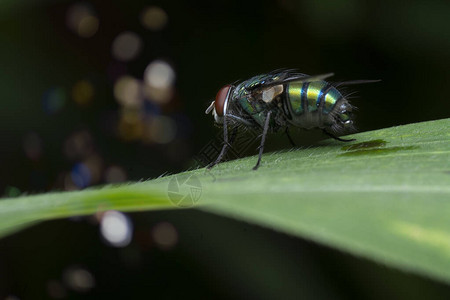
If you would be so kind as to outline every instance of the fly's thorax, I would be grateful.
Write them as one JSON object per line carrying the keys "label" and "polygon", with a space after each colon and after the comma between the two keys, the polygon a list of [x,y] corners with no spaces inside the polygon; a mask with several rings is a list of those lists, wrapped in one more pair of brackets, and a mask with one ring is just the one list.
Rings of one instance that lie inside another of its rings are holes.
{"label": "fly's thorax", "polygon": [[241,109],[241,114],[245,115],[247,118],[252,120],[261,126],[264,124],[266,111],[267,111],[267,105],[263,102],[255,99],[251,97],[242,97],[233,102],[235,110]]}
{"label": "fly's thorax", "polygon": [[[281,107],[283,93],[285,89],[284,85],[275,85],[264,89],[260,89],[249,92],[244,88],[240,89],[237,87],[235,92],[232,97],[230,105],[235,111],[240,109],[239,113],[248,119],[251,123],[255,123],[255,126],[263,127],[265,122],[267,113],[271,110],[272,120],[278,120],[281,118],[275,118],[280,115],[279,111]],[[272,127],[276,126],[280,122],[271,122]]]}

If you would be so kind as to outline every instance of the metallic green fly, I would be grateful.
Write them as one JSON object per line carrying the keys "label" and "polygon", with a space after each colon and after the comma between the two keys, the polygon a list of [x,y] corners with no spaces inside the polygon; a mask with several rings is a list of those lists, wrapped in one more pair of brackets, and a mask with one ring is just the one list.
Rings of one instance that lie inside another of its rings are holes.
{"label": "metallic green fly", "polygon": [[233,125],[233,137],[240,126],[251,128],[262,131],[262,135],[258,160],[253,169],[256,170],[260,164],[267,132],[277,132],[284,130],[290,141],[294,145],[288,131],[289,126],[307,129],[317,128],[322,129],[325,134],[339,141],[353,141],[339,138],[335,134],[353,131],[353,112],[355,108],[337,88],[346,85],[375,82],[380,80],[359,80],[336,83],[327,82],[323,80],[334,75],[333,73],[311,76],[289,69],[283,69],[256,76],[244,81],[223,86],[217,94],[215,99],[207,109],[206,114],[212,113],[216,123],[223,126],[223,133],[224,145],[217,159],[208,166],[209,170],[222,160],[231,142],[228,136],[228,126]]}

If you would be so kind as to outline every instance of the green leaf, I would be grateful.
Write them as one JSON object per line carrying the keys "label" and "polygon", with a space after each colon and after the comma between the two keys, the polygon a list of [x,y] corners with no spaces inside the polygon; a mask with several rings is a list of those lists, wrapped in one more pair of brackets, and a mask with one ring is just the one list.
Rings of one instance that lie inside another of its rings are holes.
{"label": "green leaf", "polygon": [[[5,235],[32,223],[48,219],[88,214],[109,209],[128,211],[175,208],[167,196],[169,181],[189,176],[198,179],[202,187],[200,199],[195,208],[253,223],[311,240],[402,269],[426,275],[450,283],[450,119],[446,119],[396,127],[353,135],[357,140],[351,143],[344,143],[328,140],[308,149],[294,149],[287,151],[265,154],[259,171],[251,171],[257,157],[251,157],[220,164],[209,172],[201,169],[145,182],[116,187],[108,186],[101,189],[23,197],[0,201],[0,234]],[[178,192],[188,194],[198,192],[194,184],[192,189]]]}
{"label": "green leaf", "polygon": [[166,193],[162,193],[162,189],[156,190],[152,187],[142,183],[131,184],[118,186],[106,186],[99,189],[87,189],[82,191],[49,193],[40,195],[29,196],[25,196],[9,199],[0,200],[0,237],[13,233],[18,230],[44,220],[92,214],[109,210],[132,211],[138,211],[174,208],[174,206],[169,200]]}

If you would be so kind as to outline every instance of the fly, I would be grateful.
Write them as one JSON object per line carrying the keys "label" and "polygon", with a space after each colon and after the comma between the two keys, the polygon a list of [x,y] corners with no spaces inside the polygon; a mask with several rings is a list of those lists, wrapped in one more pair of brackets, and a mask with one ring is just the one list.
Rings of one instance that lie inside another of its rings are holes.
{"label": "fly", "polygon": [[206,114],[212,113],[216,123],[223,126],[223,134],[224,144],[220,153],[216,160],[206,168],[210,169],[220,162],[225,155],[230,144],[228,133],[228,125],[235,125],[232,136],[235,136],[238,125],[262,131],[258,160],[253,170],[257,170],[260,164],[264,147],[267,132],[278,132],[284,130],[290,142],[294,145],[288,130],[291,126],[306,129],[319,128],[330,137],[343,142],[354,141],[338,138],[335,134],[351,131],[353,127],[353,112],[355,108],[338,89],[340,86],[355,84],[375,82],[380,80],[359,80],[336,83],[330,83],[324,80],[334,75],[333,73],[312,76],[300,73],[295,70],[286,70],[282,69],[256,76],[244,81],[223,86],[217,94],[215,99],[207,109]]}

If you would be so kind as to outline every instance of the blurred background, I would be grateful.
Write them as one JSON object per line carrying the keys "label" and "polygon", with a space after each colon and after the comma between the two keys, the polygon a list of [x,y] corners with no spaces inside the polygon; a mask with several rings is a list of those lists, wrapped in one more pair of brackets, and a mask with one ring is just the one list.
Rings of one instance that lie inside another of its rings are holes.
{"label": "blurred background", "polygon": [[[25,191],[32,193],[55,189],[78,189],[95,184],[152,178],[167,172],[177,172],[194,166],[192,159],[219,131],[214,127],[212,117],[203,113],[218,90],[225,84],[283,67],[296,68],[307,74],[335,73],[335,80],[368,79],[383,79],[381,83],[349,87],[349,92],[358,91],[351,102],[359,108],[356,123],[360,131],[448,117],[450,113],[450,102],[446,98],[449,76],[450,26],[448,20],[450,5],[447,1],[411,1],[406,5],[392,3],[384,5],[377,1],[157,1],[124,1],[6,1],[0,9],[0,76],[1,106],[0,129],[1,189],[6,197]],[[274,137],[268,150],[289,147],[285,137]],[[300,144],[307,144],[315,132],[299,132],[295,139]]]}
{"label": "blurred background", "polygon": [[[168,173],[174,173],[197,166],[194,158],[218,133],[211,116],[203,113],[218,90],[225,84],[279,68],[296,68],[307,74],[335,73],[334,80],[383,79],[380,83],[350,87],[348,92],[356,91],[351,102],[358,107],[356,125],[360,131],[450,117],[450,102],[447,97],[450,61],[450,2],[443,0],[392,2],[346,0],[342,1],[285,0],[243,1],[170,0],[162,1],[76,1],[54,0],[28,1],[4,0],[0,8],[0,193],[5,197],[56,190],[74,190],[96,185],[153,178]],[[87,292],[108,290],[94,274],[106,264],[93,266],[84,260],[75,261],[67,234],[80,231],[79,245],[87,245],[95,223],[83,219],[76,221],[56,221],[30,229],[37,235],[45,235],[48,241],[42,244],[43,265],[60,256],[42,282],[34,283],[30,274],[39,274],[32,264],[17,270],[13,265],[6,266],[0,278],[5,279],[1,292],[6,296],[21,298],[24,282],[30,283],[29,291],[38,291],[50,298],[76,297],[80,291],[66,286],[60,275],[68,270],[95,270],[81,278],[94,284]],[[227,220],[190,211],[182,215],[176,212],[151,214],[152,218],[175,221],[166,223],[182,242],[180,228],[195,228],[185,225],[194,219],[234,235],[255,230],[251,238],[243,238],[243,242],[266,235],[289,244],[288,250],[309,248],[327,258],[338,254],[305,241],[293,241],[284,236]],[[186,252],[168,253],[160,249],[146,256],[155,259],[165,255],[166,262],[173,262],[172,255],[183,262],[184,271],[175,270],[177,283],[188,273],[184,287],[197,292],[202,289],[206,295],[229,296],[228,289],[247,288],[248,294],[257,297],[269,294],[252,294],[264,281],[249,282],[249,288],[233,282],[225,289],[212,286],[233,275],[218,271],[208,284],[204,282],[208,262],[186,259]],[[13,261],[23,259],[38,241],[27,231],[1,242]],[[86,257],[114,256],[118,250],[98,240]],[[306,145],[324,138],[319,131],[294,132],[294,138],[299,145]],[[131,270],[141,263],[143,253],[135,244],[125,256],[131,259]],[[268,151],[290,147],[285,137],[269,137]],[[56,239],[62,248],[57,254],[49,254],[47,247]],[[372,270],[380,267],[348,257],[350,266],[361,264]],[[167,265],[148,262],[149,269],[164,270]],[[141,270],[140,281],[157,278]],[[225,240],[216,250],[231,251]],[[137,223],[146,213],[129,215]],[[199,273],[184,270],[190,263]],[[406,276],[382,269],[393,277]],[[28,251],[17,255],[19,247]],[[335,282],[337,278],[327,278],[325,282]],[[125,284],[130,293],[131,279]],[[201,246],[205,252],[210,240]],[[197,235],[194,240],[198,242],[204,239]],[[256,149],[250,149],[248,154],[256,154]],[[339,290],[334,296],[347,294]],[[198,288],[192,281],[203,284]],[[361,288],[362,296],[368,291]],[[190,240],[184,236],[187,246]]]}

